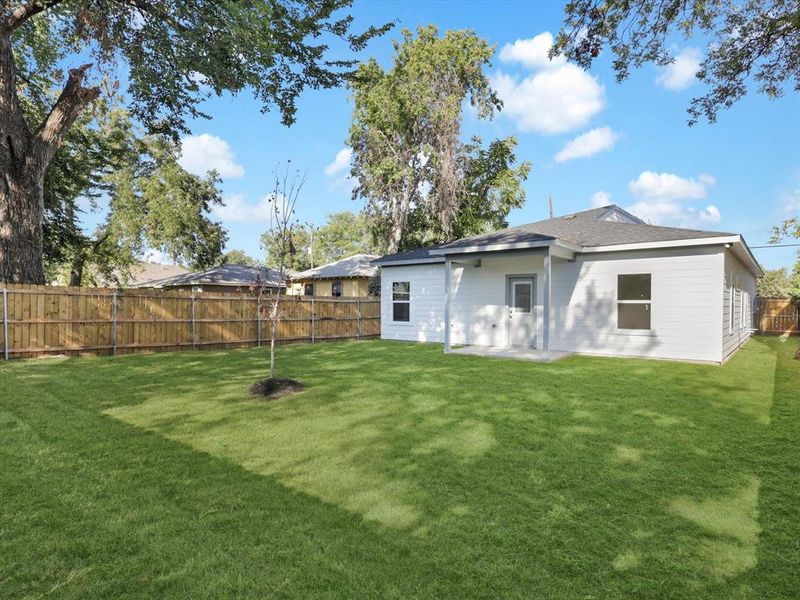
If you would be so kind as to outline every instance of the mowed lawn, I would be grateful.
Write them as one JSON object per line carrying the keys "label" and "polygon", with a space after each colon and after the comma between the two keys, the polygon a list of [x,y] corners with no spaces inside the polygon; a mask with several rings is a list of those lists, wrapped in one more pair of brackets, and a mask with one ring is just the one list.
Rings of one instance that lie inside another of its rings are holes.
{"label": "mowed lawn", "polygon": [[303,380],[307,391],[269,403],[250,398],[247,388],[267,371],[264,349],[96,358],[14,361],[0,365],[0,598],[113,598],[312,598],[793,598],[800,594],[800,362],[791,359],[798,340],[752,339],[727,365],[718,366],[576,356],[548,365],[442,354],[440,346],[375,341],[280,347],[279,374]]}

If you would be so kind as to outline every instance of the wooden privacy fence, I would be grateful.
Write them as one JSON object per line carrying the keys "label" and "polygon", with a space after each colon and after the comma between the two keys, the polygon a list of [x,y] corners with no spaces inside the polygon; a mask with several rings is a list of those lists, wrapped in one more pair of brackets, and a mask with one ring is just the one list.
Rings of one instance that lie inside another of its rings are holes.
{"label": "wooden privacy fence", "polygon": [[781,334],[800,335],[800,301],[783,298],[772,298],[758,297],[756,301],[756,326],[759,333],[770,334]]}
{"label": "wooden privacy fence", "polygon": [[[121,354],[138,352],[258,346],[269,343],[271,323],[260,306],[268,301],[249,294],[194,293],[186,291],[158,291],[138,289],[83,288],[24,285],[5,285],[2,291],[2,335],[0,351],[5,359],[53,354]],[[281,300],[281,319],[278,325],[276,340],[280,343],[373,338],[380,335],[380,300],[369,298],[311,298],[284,296]]]}

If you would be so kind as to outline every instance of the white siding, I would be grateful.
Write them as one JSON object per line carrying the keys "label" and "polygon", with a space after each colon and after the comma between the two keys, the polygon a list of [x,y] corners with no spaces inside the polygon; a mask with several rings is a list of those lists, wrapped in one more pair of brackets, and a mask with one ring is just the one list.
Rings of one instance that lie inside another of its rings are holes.
{"label": "white siding", "polygon": [[[719,292],[723,282],[724,259],[721,248],[694,248],[580,255],[572,262],[554,258],[552,264],[551,349],[585,353],[720,362],[723,357],[719,325],[723,317],[723,299]],[[520,255],[483,259],[481,267],[455,267],[453,272],[451,327],[453,344],[505,346],[507,341],[506,280],[507,275],[536,275],[537,342],[540,348],[542,339],[543,261],[542,256]],[[439,265],[383,267],[382,276],[382,338],[414,341],[444,342],[444,267]],[[622,332],[617,329],[617,275],[648,272],[652,275],[651,331],[639,333]],[[409,281],[411,285],[411,319],[409,323],[393,323],[392,318],[391,287],[392,281]]]}
{"label": "white siding", "polygon": [[[722,276],[722,257],[720,248],[695,248],[581,255],[573,263],[554,259],[553,268],[551,349],[558,350],[613,355],[719,362],[721,358],[721,343],[718,324],[721,317],[721,299],[718,292]],[[651,273],[651,332],[632,333],[617,330],[617,275]]]}
{"label": "white siding", "polygon": [[[444,309],[444,269],[441,263],[431,265],[422,265],[383,267],[381,275],[381,338],[386,339],[443,343],[444,339],[443,313]],[[392,285],[395,281],[410,281],[410,322],[393,322]]]}
{"label": "white siding", "polygon": [[[756,294],[756,279],[733,254],[730,250],[726,250],[724,256],[723,311],[722,326],[722,359],[726,359],[750,337],[753,320],[753,304]],[[734,312],[732,316],[731,311],[732,298]]]}

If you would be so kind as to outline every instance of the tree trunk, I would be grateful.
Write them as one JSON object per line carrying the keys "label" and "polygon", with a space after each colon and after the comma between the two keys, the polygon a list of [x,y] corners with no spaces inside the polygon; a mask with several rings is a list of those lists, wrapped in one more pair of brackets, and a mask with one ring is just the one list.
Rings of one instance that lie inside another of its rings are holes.
{"label": "tree trunk", "polygon": [[12,32],[33,15],[44,9],[44,4],[32,2],[20,6],[0,23],[0,280],[12,283],[44,284],[43,253],[44,179],[45,171],[62,141],[64,136],[82,110],[99,95],[99,88],[83,88],[82,83],[89,64],[69,70],[69,76],[59,97],[48,115],[35,132],[31,132],[25,120],[18,95],[16,68],[11,40]]}
{"label": "tree trunk", "polygon": [[81,285],[84,268],[86,260],[86,253],[84,249],[80,249],[72,261],[70,269],[70,273],[69,286],[78,287]]}
{"label": "tree trunk", "polygon": [[0,252],[0,281],[12,283],[44,284],[45,280],[42,260],[43,250],[43,222],[44,206],[43,183],[43,166],[39,173],[30,168],[17,169],[13,167],[0,173]]}
{"label": "tree trunk", "polygon": [[387,242],[387,254],[393,254],[398,251],[402,236],[407,224],[409,209],[413,190],[409,184],[404,189],[401,195],[396,201],[393,207],[391,218],[391,225],[388,233]]}

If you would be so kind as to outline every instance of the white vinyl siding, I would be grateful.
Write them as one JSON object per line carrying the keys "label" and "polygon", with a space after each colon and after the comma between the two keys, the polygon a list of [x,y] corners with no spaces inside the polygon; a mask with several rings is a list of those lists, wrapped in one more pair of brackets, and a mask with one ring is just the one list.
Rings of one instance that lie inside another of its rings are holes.
{"label": "white vinyl siding", "polygon": [[[577,255],[573,262],[552,258],[551,323],[551,349],[593,354],[720,362],[749,336],[755,279],[734,257],[736,272],[740,282],[742,315],[733,322],[733,335],[728,335],[729,314],[728,293],[720,294],[720,288],[726,289],[729,260],[720,246]],[[541,347],[543,312],[543,258],[540,253],[482,258],[481,266],[454,266],[452,275],[451,340],[453,345],[505,346],[508,340],[507,277],[514,275],[535,276],[536,347]],[[444,339],[444,264],[382,267],[382,338],[441,343]],[[618,330],[617,325],[617,278],[626,274],[651,274],[651,330]],[[410,319],[408,323],[392,323],[392,281],[409,281],[411,291]],[[720,323],[725,325],[720,337]]]}
{"label": "white vinyl siding", "polygon": [[724,256],[723,316],[722,349],[722,360],[726,359],[737,349],[751,337],[753,318],[753,299],[756,294],[756,279],[742,264],[730,250],[726,250]]}
{"label": "white vinyl siding", "polygon": [[[579,255],[574,262],[553,260],[552,317],[551,349],[584,353],[719,362],[721,358],[721,345],[718,326],[721,310],[718,292],[721,279],[722,260],[720,248],[692,248]],[[651,329],[622,331],[616,328],[617,297],[616,292],[619,274],[651,273]]]}

